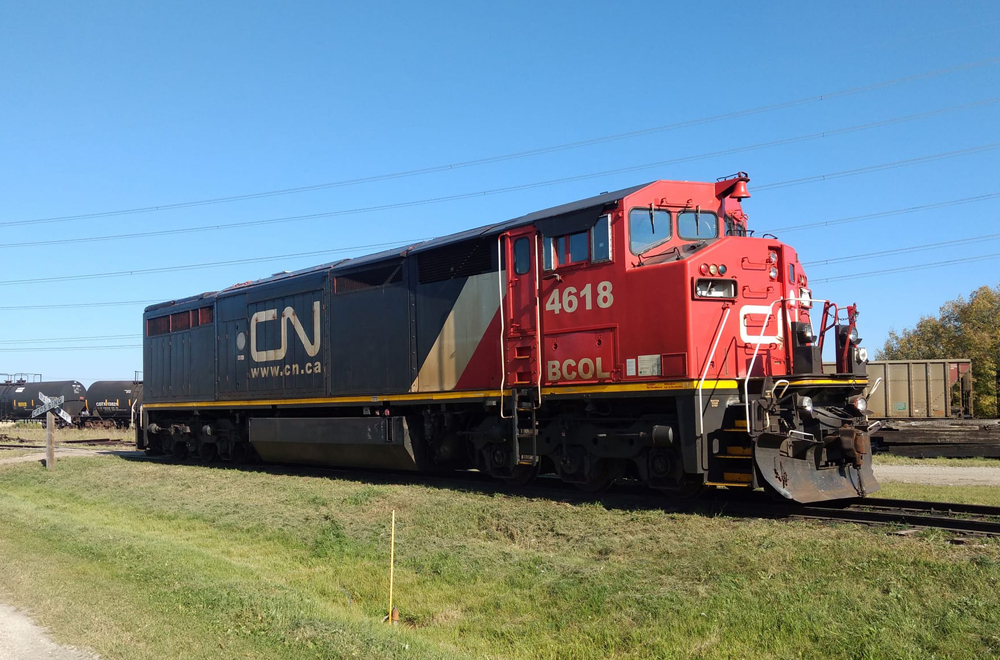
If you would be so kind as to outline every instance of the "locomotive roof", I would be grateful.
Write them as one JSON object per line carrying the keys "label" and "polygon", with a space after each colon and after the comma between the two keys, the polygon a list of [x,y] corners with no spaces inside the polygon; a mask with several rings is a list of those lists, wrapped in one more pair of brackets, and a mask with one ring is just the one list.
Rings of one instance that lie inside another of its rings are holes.
{"label": "locomotive roof", "polygon": [[337,273],[345,272],[380,262],[392,260],[472,239],[497,235],[517,227],[568,216],[595,208],[602,208],[648,186],[650,182],[598,195],[527,214],[519,217],[408,245],[354,258],[343,259],[291,272],[278,273],[255,281],[234,285],[220,291],[204,293],[148,306],[145,311],[150,312],[158,309],[191,303],[266,283],[319,271],[332,270]]}

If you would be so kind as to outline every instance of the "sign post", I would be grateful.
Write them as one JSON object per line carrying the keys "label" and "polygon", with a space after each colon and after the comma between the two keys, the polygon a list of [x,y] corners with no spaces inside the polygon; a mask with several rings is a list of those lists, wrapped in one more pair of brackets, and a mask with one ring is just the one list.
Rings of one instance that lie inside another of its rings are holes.
{"label": "sign post", "polygon": [[55,458],[54,453],[54,433],[55,417],[51,410],[46,412],[47,432],[46,436],[47,440],[46,445],[46,468],[51,471],[54,467]]}
{"label": "sign post", "polygon": [[47,439],[46,448],[46,466],[49,470],[53,469],[55,460],[54,451],[54,436],[55,414],[57,414],[70,425],[73,418],[60,407],[65,402],[65,397],[61,396],[54,398],[47,397],[44,393],[39,392],[39,399],[43,404],[33,410],[31,416],[38,417],[44,413],[46,416]]}

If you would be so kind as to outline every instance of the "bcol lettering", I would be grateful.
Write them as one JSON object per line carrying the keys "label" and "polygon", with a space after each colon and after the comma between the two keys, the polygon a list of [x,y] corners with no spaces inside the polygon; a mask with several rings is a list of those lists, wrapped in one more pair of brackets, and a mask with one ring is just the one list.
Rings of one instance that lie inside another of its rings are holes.
{"label": "bcol lettering", "polygon": [[285,307],[281,317],[281,344],[279,348],[261,351],[257,350],[257,324],[278,320],[277,309],[269,309],[258,312],[253,315],[250,322],[250,350],[252,359],[256,362],[266,362],[283,360],[287,352],[287,320],[291,323],[308,356],[315,357],[319,351],[321,342],[320,327],[320,301],[315,301],[312,306],[313,320],[313,338],[311,342],[294,309],[289,306]]}
{"label": "bcol lettering", "polygon": [[555,360],[547,362],[547,374],[549,382],[581,379],[586,380],[595,379],[606,379],[610,377],[610,373],[603,370],[602,357],[593,358],[583,358],[578,361],[571,359],[567,359],[561,362]]}

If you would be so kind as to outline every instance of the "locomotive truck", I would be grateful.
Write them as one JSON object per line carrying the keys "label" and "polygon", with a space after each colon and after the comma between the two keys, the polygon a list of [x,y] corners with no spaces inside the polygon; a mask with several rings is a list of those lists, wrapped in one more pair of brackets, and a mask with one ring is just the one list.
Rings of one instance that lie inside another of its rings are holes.
{"label": "locomotive truck", "polygon": [[[814,298],[795,249],[771,236],[753,237],[742,206],[749,178],[742,173],[713,182],[654,181],[410,246],[297,271],[147,307],[144,313],[145,404],[139,444],[149,452],[214,459],[402,470],[476,469],[518,485],[545,471],[587,490],[599,490],[624,477],[685,497],[710,486],[765,488],[798,502],[863,496],[879,488],[872,474],[865,397],[867,355],[858,338],[856,308]],[[822,354],[830,335],[836,373],[823,374]]]}

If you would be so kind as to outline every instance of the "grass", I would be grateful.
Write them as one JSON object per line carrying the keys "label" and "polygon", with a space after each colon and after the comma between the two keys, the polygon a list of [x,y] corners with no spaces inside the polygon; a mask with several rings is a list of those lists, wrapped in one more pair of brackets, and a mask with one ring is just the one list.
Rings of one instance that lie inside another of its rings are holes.
{"label": "grass", "polygon": [[[95,439],[108,439],[131,442],[135,440],[134,429],[96,428],[81,429],[73,428],[62,428],[55,431],[55,440],[56,444],[67,441],[71,441]],[[0,442],[7,443],[22,441],[28,444],[44,444],[47,440],[47,430],[38,422],[17,422],[17,423],[0,428],[0,438],[7,437]]]}
{"label": "grass", "polygon": [[920,458],[907,457],[881,453],[873,455],[874,465],[928,466],[969,467],[993,467],[1000,468],[1000,459],[992,458],[948,458],[944,457]]}
{"label": "grass", "polygon": [[[578,504],[376,478],[349,479],[94,457],[61,461],[51,473],[30,464],[0,465],[0,599],[27,608],[63,642],[92,648],[104,658],[715,658],[979,658],[1000,653],[1000,608],[996,608],[1000,543],[956,547],[943,532],[903,538],[870,528],[674,514],[655,507]],[[405,625],[395,630],[380,623],[386,608],[389,514],[397,511],[396,598]],[[907,497],[913,486],[891,484],[893,497]]]}
{"label": "grass", "polygon": [[881,484],[881,489],[872,497],[881,498],[919,500],[973,504],[992,506],[1000,506],[1000,488],[992,486],[942,486],[888,482]]}

